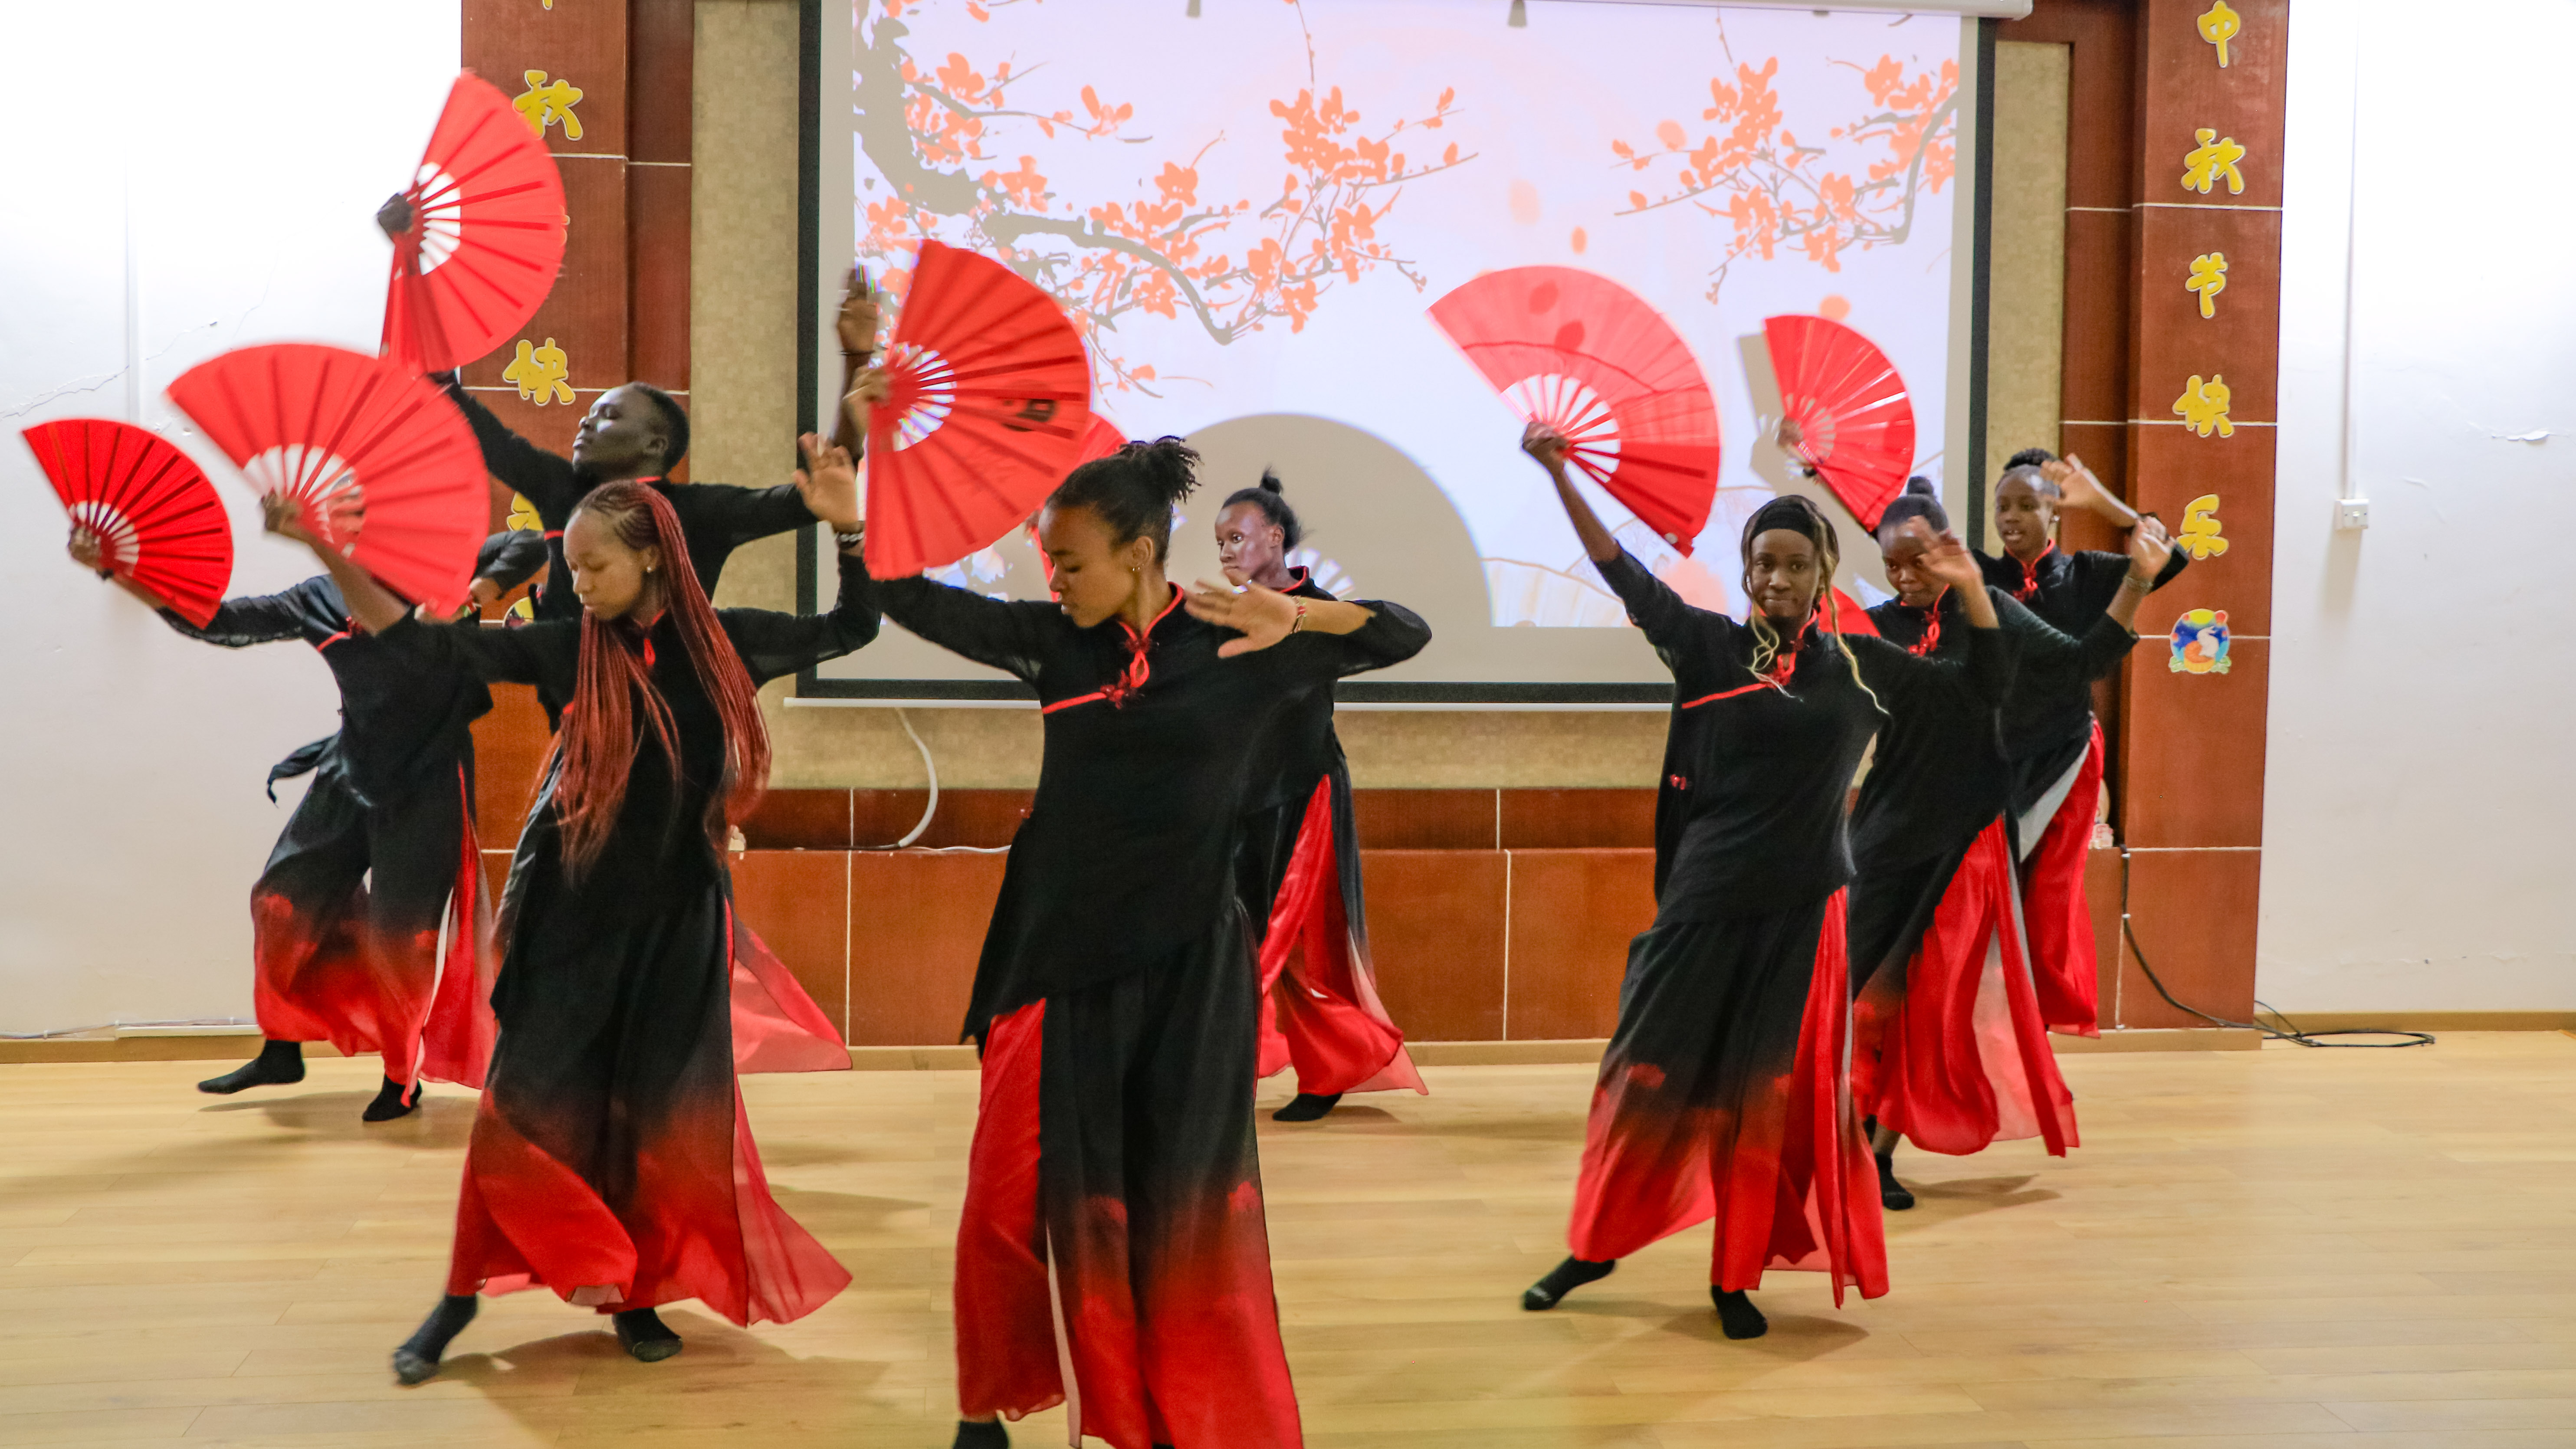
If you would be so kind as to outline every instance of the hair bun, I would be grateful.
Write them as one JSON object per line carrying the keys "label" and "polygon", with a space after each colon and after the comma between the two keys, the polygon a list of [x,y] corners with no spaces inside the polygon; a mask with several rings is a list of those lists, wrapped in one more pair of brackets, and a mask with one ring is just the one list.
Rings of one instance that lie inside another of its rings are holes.
{"label": "hair bun", "polygon": [[1263,490],[1273,494],[1284,495],[1284,487],[1274,468],[1264,467],[1258,486]]}
{"label": "hair bun", "polygon": [[1909,478],[1903,490],[1904,494],[1927,498],[1938,498],[1938,488],[1926,477],[1918,475]]}
{"label": "hair bun", "polygon": [[1147,442],[1129,442],[1121,452],[1142,463],[1147,478],[1156,493],[1175,506],[1196,489],[1198,482],[1196,471],[1201,456],[1180,437],[1168,435]]}

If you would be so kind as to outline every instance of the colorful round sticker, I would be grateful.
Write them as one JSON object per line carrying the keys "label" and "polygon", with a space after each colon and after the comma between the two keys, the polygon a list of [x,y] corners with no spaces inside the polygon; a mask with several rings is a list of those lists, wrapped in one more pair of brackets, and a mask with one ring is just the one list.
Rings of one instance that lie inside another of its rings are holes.
{"label": "colorful round sticker", "polygon": [[2168,668],[2173,672],[2196,674],[2224,674],[2230,670],[2227,612],[2202,608],[2186,611],[2176,621],[2170,634],[2171,654]]}

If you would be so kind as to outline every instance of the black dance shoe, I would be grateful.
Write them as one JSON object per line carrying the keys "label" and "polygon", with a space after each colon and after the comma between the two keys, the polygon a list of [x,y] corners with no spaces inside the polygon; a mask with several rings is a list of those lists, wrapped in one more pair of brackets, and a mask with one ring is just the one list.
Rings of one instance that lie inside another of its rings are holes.
{"label": "black dance shoe", "polygon": [[1573,1288],[1604,1278],[1615,1270],[1616,1260],[1590,1261],[1570,1256],[1522,1294],[1522,1307],[1528,1311],[1543,1311],[1554,1308]]}
{"label": "black dance shoe", "polygon": [[613,1323],[618,1341],[628,1354],[640,1362],[651,1363],[663,1361],[680,1353],[683,1346],[680,1336],[661,1321],[653,1309],[646,1308],[615,1313]]}
{"label": "black dance shoe", "polygon": [[409,1114],[416,1109],[418,1102],[418,1086],[407,1087],[388,1078],[384,1078],[377,1095],[362,1112],[362,1121],[372,1123],[393,1120]]}
{"label": "black dance shoe", "polygon": [[393,1352],[392,1363],[398,1382],[406,1386],[418,1384],[438,1374],[445,1347],[476,1315],[479,1305],[477,1297],[470,1295],[447,1295],[411,1337]]}
{"label": "black dance shoe", "polygon": [[1342,1094],[1316,1094],[1299,1092],[1291,1102],[1281,1107],[1272,1114],[1275,1121],[1296,1123],[1319,1120],[1332,1111]]}
{"label": "black dance shoe", "polygon": [[1917,1206],[1915,1195],[1898,1180],[1893,1167],[1892,1153],[1874,1155],[1879,1185],[1880,1196],[1883,1209],[1889,1211],[1905,1211]]}
{"label": "black dance shoe", "polygon": [[229,1095],[254,1086],[295,1084],[305,1079],[305,1068],[299,1042],[266,1040],[260,1054],[248,1063],[230,1072],[198,1082],[198,1090],[207,1094]]}
{"label": "black dance shoe", "polygon": [[1711,1294],[1725,1336],[1731,1340],[1743,1340],[1761,1337],[1767,1333],[1767,1318],[1751,1303],[1748,1292],[1722,1290],[1712,1285]]}
{"label": "black dance shoe", "polygon": [[977,1422],[960,1420],[951,1449],[1006,1449],[1010,1442],[1006,1431],[1000,1421]]}

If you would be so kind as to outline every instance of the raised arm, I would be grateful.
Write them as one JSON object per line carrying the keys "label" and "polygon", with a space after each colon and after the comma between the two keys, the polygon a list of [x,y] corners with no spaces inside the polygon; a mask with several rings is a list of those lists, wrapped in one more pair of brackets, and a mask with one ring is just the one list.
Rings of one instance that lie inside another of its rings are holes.
{"label": "raised arm", "polygon": [[1571,446],[1564,437],[1540,422],[1531,422],[1525,429],[1521,447],[1548,472],[1559,499],[1588,556],[1596,565],[1610,561],[1623,551],[1573,484],[1566,463]]}
{"label": "raised arm", "polygon": [[1192,616],[1243,635],[1219,645],[1219,657],[1232,657],[1273,648],[1300,635],[1313,635],[1315,645],[1298,645],[1283,667],[1328,678],[1387,667],[1413,657],[1430,641],[1429,627],[1409,609],[1381,601],[1312,600],[1273,590],[1230,573],[1226,582],[1202,581],[1185,595],[1185,606]]}
{"label": "raised arm", "polygon": [[[845,292],[845,299],[835,323],[846,368],[840,396],[846,399],[875,354],[880,312],[876,296],[863,269],[854,263]],[[837,409],[831,442],[856,457],[864,452],[864,428],[855,411],[845,404]]]}
{"label": "raised arm", "polygon": [[2139,523],[2140,515],[2108,490],[2077,456],[2070,454],[2041,466],[2042,477],[2058,487],[2064,507],[2085,509],[2120,529],[2132,529]]}
{"label": "raised arm", "polygon": [[879,632],[880,612],[860,555],[862,544],[853,462],[847,451],[808,434],[801,440],[810,468],[798,472],[795,488],[816,507],[839,541],[840,581],[835,607],[821,615],[798,615],[766,610],[728,609],[718,613],[755,683],[783,677],[866,646]]}
{"label": "raised arm", "polygon": [[517,434],[467,392],[456,373],[445,377],[446,392],[470,425],[480,446],[486,471],[532,503],[553,528],[578,504],[582,491],[570,460],[538,448]]}

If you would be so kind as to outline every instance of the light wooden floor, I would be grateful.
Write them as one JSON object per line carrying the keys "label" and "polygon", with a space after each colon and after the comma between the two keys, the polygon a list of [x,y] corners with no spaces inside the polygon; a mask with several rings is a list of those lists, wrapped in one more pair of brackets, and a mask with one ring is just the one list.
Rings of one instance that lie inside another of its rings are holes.
{"label": "light wooden floor", "polygon": [[[1577,1067],[1433,1068],[1433,1098],[1378,1097],[1319,1128],[1262,1127],[1287,1345],[1317,1449],[1578,1446],[2146,1446],[2205,1449],[2576,1445],[2576,1040],[2535,1034],[2448,1037],[2433,1050],[2088,1055],[2066,1058],[2089,1144],[2064,1163],[2017,1145],[1970,1159],[1905,1158],[1924,1205],[1891,1221],[1892,1296],[1838,1313],[1811,1275],[1776,1275],[1760,1296],[1774,1331],[1750,1345],[1723,1341],[1704,1296],[1705,1231],[1659,1245],[1550,1315],[1520,1312],[1517,1292],[1558,1257],[1589,1072]],[[429,1386],[394,1388],[385,1358],[438,1293],[470,1097],[438,1088],[420,1117],[373,1129],[358,1122],[376,1064],[328,1060],[299,1088],[217,1101],[189,1090],[206,1063],[0,1066],[0,1445],[698,1446],[945,1446],[953,1408],[946,1280],[975,1087],[968,1073],[860,1073],[747,1082],[755,1123],[780,1198],[856,1272],[858,1285],[804,1323],[744,1333],[687,1307],[669,1314],[689,1349],[658,1367],[626,1361],[593,1317],[531,1293],[490,1302]],[[1060,1413],[1016,1426],[1021,1445],[1061,1444]]]}

